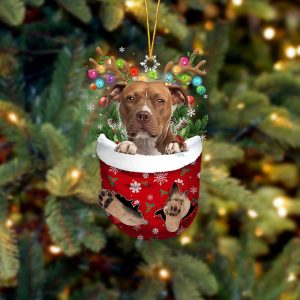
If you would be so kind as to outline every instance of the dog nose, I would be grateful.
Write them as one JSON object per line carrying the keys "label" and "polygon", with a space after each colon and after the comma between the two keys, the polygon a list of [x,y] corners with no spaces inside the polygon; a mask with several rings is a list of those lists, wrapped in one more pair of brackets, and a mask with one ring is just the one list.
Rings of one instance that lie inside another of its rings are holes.
{"label": "dog nose", "polygon": [[136,115],[137,120],[141,122],[144,122],[145,123],[149,121],[151,117],[151,114],[149,112],[145,111],[139,111]]}

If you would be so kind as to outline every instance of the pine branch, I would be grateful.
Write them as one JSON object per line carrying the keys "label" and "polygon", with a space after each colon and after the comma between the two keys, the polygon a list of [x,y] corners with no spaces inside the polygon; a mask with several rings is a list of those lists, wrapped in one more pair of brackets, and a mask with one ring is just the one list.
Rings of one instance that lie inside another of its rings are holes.
{"label": "pine branch", "polygon": [[3,186],[10,183],[13,183],[20,179],[24,174],[28,172],[29,162],[21,160],[20,159],[16,158],[2,165],[0,165],[0,186]]}
{"label": "pine branch", "polygon": [[141,284],[136,292],[134,293],[133,298],[135,300],[153,300],[158,299],[158,295],[163,289],[163,285],[161,281],[150,279],[145,279]]}
{"label": "pine branch", "polygon": [[64,159],[69,155],[70,151],[69,150],[69,146],[66,137],[64,136],[59,132],[50,124],[44,124],[41,129],[42,136],[46,145],[46,155],[45,153],[46,158],[49,163],[50,166],[53,166],[58,163]]}
{"label": "pine branch", "polygon": [[[182,276],[181,281],[184,277],[189,283],[191,291],[193,291],[192,285],[199,290],[201,295],[206,296],[211,296],[216,294],[218,290],[218,286],[215,278],[211,272],[206,264],[196,258],[189,255],[180,255],[180,260],[176,257],[170,257],[166,259],[169,265],[171,266],[175,273],[175,277],[176,275],[178,280]],[[174,287],[176,286],[180,287],[185,286],[177,283],[177,285],[175,282]],[[198,279],[201,278],[201,280]]]}
{"label": "pine branch", "polygon": [[218,196],[226,200],[230,199],[236,201],[244,206],[250,205],[251,203],[252,197],[250,192],[240,185],[239,181],[234,178],[228,177],[228,175],[222,171],[215,168],[207,168],[201,171],[201,183],[205,185],[205,188],[208,192]]}
{"label": "pine branch", "polygon": [[100,9],[100,18],[102,21],[104,27],[109,31],[113,31],[119,27],[123,21],[125,13],[125,9],[123,1],[115,0],[101,0],[102,4],[103,3]]}
{"label": "pine branch", "polygon": [[80,20],[84,23],[89,23],[92,17],[90,9],[85,0],[56,0],[56,2],[66,9],[68,12]]}
{"label": "pine branch", "polygon": [[72,256],[80,252],[80,243],[77,236],[76,231],[76,227],[79,224],[76,224],[76,220],[74,220],[67,210],[64,209],[62,202],[64,200],[59,200],[53,197],[49,197],[45,209],[46,221],[49,228],[50,234],[54,242],[58,244],[67,256]]}
{"label": "pine branch", "polygon": [[19,0],[2,0],[0,3],[0,20],[9,25],[14,26],[20,25],[23,21],[25,13],[25,7],[23,1]]}
{"label": "pine branch", "polygon": [[71,295],[70,300],[117,300],[118,298],[118,293],[115,291],[110,290],[106,289],[103,285],[98,283],[98,284],[93,285],[86,287],[79,291],[74,293],[75,294]]}
{"label": "pine branch", "polygon": [[18,261],[19,252],[17,247],[16,236],[14,230],[10,228],[7,228],[5,222],[1,221],[0,224],[0,278],[5,280],[10,279],[16,276],[19,269],[19,259]]}
{"label": "pine branch", "polygon": [[44,280],[45,279],[45,275],[43,257],[43,250],[39,242],[28,235],[23,237],[21,241],[20,250],[20,270],[18,278],[18,285],[16,293],[17,295],[16,299],[19,300],[37,299],[41,299],[43,294],[43,288],[46,283]]}

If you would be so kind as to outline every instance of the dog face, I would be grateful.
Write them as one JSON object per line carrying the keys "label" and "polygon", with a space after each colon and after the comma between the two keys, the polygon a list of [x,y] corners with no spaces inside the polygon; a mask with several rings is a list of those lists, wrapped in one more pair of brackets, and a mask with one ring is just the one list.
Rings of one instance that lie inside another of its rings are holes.
{"label": "dog face", "polygon": [[187,103],[187,98],[183,92],[179,87],[167,86],[161,82],[139,82],[135,81],[129,85],[116,85],[111,89],[109,97],[113,101],[118,101],[120,104],[119,110],[121,119],[126,128],[128,136],[132,138],[147,137],[157,138],[168,129],[172,113],[172,105]]}

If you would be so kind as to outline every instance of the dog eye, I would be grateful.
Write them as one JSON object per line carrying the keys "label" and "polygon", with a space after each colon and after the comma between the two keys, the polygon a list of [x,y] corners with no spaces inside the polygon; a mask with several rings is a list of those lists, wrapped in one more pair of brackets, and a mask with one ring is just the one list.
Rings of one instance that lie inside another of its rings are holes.
{"label": "dog eye", "polygon": [[127,99],[130,103],[131,102],[134,100],[134,97],[130,96],[128,96]]}
{"label": "dog eye", "polygon": [[166,102],[162,99],[158,99],[158,103],[161,103],[159,104]]}

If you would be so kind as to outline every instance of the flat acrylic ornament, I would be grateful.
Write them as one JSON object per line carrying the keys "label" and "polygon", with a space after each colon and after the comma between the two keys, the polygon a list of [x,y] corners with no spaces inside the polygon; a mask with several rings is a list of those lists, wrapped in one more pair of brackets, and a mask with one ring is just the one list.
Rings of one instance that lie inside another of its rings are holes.
{"label": "flat acrylic ornament", "polygon": [[[160,239],[165,239],[177,236],[190,226],[196,215],[198,208],[198,203],[200,187],[201,158],[202,150],[201,138],[197,136],[187,140],[188,151],[169,155],[164,155],[148,156],[136,154],[132,155],[115,152],[114,150],[117,145],[102,134],[98,137],[97,149],[97,153],[100,159],[100,176],[102,189],[109,190],[121,201],[132,209],[140,212],[143,218],[148,223],[135,226],[130,226],[124,224],[118,219],[109,214],[109,220],[118,227],[121,231],[130,236],[141,240]],[[171,194],[175,184],[180,193],[188,192],[186,196],[190,202],[189,208],[185,215],[182,219],[176,218],[175,222],[169,221],[175,230],[166,228],[166,218],[169,218],[164,213],[164,208]]]}

